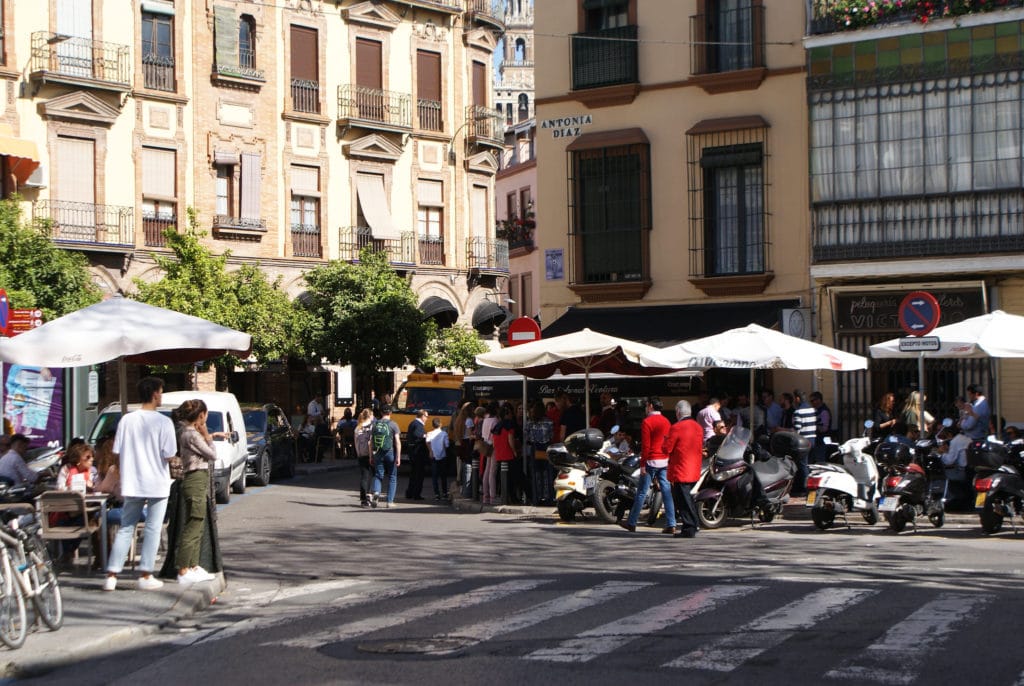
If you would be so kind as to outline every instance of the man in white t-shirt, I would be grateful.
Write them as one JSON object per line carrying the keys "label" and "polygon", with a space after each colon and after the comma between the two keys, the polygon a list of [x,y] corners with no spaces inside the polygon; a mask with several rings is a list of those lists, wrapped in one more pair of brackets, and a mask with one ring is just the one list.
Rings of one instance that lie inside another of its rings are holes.
{"label": "man in white t-shirt", "polygon": [[103,590],[112,592],[116,588],[117,576],[122,571],[137,524],[141,518],[144,507],[148,506],[139,566],[140,574],[138,588],[142,590],[156,590],[164,584],[153,575],[171,483],[168,460],[178,452],[174,425],[170,418],[156,411],[162,399],[163,381],[155,377],[146,377],[138,382],[138,393],[142,404],[139,410],[127,414],[119,421],[112,451],[120,457],[121,490],[124,501],[122,520],[111,551]]}
{"label": "man in white t-shirt", "polygon": [[322,417],[324,413],[324,409],[318,397],[313,397],[307,405],[307,415],[311,417]]}

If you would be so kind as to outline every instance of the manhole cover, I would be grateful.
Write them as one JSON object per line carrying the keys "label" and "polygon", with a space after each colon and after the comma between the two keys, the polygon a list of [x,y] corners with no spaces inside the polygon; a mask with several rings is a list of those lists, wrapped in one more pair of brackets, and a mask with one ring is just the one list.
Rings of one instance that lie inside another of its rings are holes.
{"label": "manhole cover", "polygon": [[458,639],[445,639],[434,638],[428,639],[400,641],[365,643],[357,645],[357,650],[370,653],[397,654],[415,654],[448,653],[458,649],[464,645],[465,641]]}

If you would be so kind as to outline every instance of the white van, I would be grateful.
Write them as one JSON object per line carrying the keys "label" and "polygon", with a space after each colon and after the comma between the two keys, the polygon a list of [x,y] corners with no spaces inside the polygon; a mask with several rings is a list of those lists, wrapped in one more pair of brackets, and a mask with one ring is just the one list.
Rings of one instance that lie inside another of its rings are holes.
{"label": "white van", "polygon": [[[202,399],[208,408],[207,427],[210,432],[228,432],[231,438],[214,440],[217,456],[213,471],[216,501],[220,503],[227,503],[230,498],[230,492],[245,493],[245,472],[248,449],[244,420],[238,401],[233,394],[224,392],[176,391],[164,393],[158,411],[168,415],[184,401],[190,399]],[[115,431],[121,416],[120,403],[113,403],[105,408],[98,418],[89,436],[90,442],[94,444],[99,437]],[[127,405],[129,411],[140,408],[138,402]]]}

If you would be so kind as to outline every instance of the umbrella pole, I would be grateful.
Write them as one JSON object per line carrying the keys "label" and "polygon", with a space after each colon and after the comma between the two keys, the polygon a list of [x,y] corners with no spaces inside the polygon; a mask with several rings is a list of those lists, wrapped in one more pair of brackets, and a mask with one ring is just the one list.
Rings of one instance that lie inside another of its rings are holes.
{"label": "umbrella pole", "polygon": [[528,436],[526,432],[528,418],[527,395],[527,377],[523,374],[522,381],[522,417],[523,439],[522,444],[524,448],[524,453],[522,461],[522,471],[524,476],[528,474],[527,465],[527,456],[525,453],[525,447],[528,443]]}
{"label": "umbrella pole", "polygon": [[590,401],[589,366],[585,371],[585,428],[590,427]]}
{"label": "umbrella pole", "polygon": [[752,366],[750,370],[750,376],[749,380],[750,388],[750,393],[748,399],[749,403],[748,408],[748,427],[751,431],[751,435],[753,435],[755,419],[754,407],[755,405],[755,370]]}
{"label": "umbrella pole", "polygon": [[118,374],[119,396],[121,407],[121,412],[122,418],[127,412],[127,392],[126,363],[124,357],[122,356],[118,358]]}
{"label": "umbrella pole", "polygon": [[924,363],[924,354],[922,351],[918,356],[919,398],[920,402],[919,407],[919,429],[922,435],[926,433],[925,412],[925,386]]}

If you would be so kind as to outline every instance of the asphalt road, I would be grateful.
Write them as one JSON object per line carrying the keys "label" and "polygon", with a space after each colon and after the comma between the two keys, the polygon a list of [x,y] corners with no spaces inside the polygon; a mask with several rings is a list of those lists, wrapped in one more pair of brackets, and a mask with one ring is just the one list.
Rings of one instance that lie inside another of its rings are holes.
{"label": "asphalt road", "polygon": [[402,504],[391,510],[359,508],[353,471],[300,479],[251,492],[220,511],[220,529],[230,586],[209,611],[144,642],[37,680],[49,684],[151,683],[290,684],[634,683],[638,677],[701,684],[737,683],[998,684],[1024,684],[1024,661],[1018,630],[1024,611],[1024,533],[982,538],[974,517],[952,517],[942,530],[927,526],[897,535],[857,520],[851,528],[819,532],[807,521],[780,521],[754,529],[741,523],[691,539],[675,539],[648,528],[634,534],[590,521],[564,526],[551,515],[527,517],[493,514],[458,514],[431,501]]}

